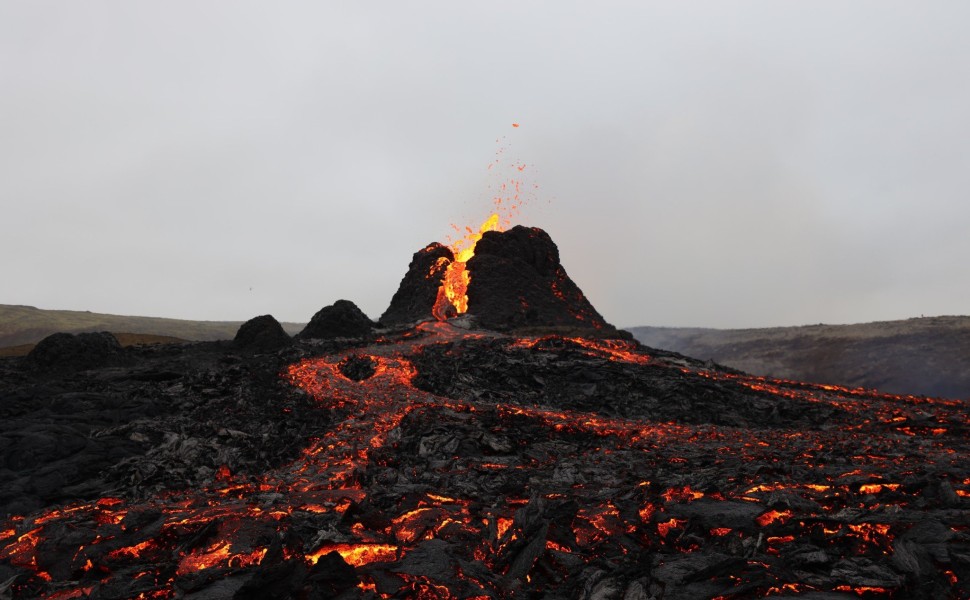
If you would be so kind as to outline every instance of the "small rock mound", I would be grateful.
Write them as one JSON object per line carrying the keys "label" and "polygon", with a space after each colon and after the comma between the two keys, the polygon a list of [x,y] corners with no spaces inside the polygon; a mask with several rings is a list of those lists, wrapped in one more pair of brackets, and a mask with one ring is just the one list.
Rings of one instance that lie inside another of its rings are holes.
{"label": "small rock mound", "polygon": [[338,300],[332,305],[323,308],[315,314],[305,328],[297,335],[297,339],[321,339],[365,336],[373,330],[374,324],[353,302],[346,300]]}
{"label": "small rock mound", "polygon": [[55,333],[41,340],[26,356],[26,363],[36,368],[79,370],[117,365],[124,362],[124,350],[115,337],[110,332],[74,333]]}
{"label": "small rock mound", "polygon": [[448,265],[454,260],[454,255],[449,248],[439,243],[435,242],[416,252],[413,256],[407,271],[391,301],[390,305],[380,318],[380,322],[385,325],[407,324],[433,318],[432,310],[436,300],[438,291]]}
{"label": "small rock mound", "polygon": [[289,345],[291,341],[290,337],[284,330],[280,323],[271,315],[262,315],[251,319],[241,325],[233,341],[233,345],[240,349],[256,351],[274,351]]}

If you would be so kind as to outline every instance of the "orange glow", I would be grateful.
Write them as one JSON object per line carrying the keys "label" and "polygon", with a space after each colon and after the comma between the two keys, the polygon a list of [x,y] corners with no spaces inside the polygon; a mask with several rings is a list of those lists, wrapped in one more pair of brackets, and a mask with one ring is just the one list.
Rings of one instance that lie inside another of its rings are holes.
{"label": "orange glow", "polygon": [[177,571],[180,575],[202,570],[211,567],[228,558],[230,546],[229,542],[220,542],[199,553],[195,553],[185,556],[180,563]]}
{"label": "orange glow", "polygon": [[775,594],[792,592],[793,593],[799,593],[806,590],[810,590],[815,589],[803,584],[785,583],[780,586],[772,587],[767,590],[767,594],[771,595]]}
{"label": "orange glow", "polygon": [[476,231],[466,227],[467,235],[450,245],[455,258],[447,267],[432,312],[437,320],[445,320],[454,316],[467,312],[468,306],[467,288],[470,282],[470,274],[466,271],[465,263],[474,256],[475,246],[484,233],[491,231],[501,231],[498,213],[493,213]]}
{"label": "orange glow", "polygon": [[567,553],[571,553],[570,549],[559,544],[551,540],[546,540],[546,549],[561,552]]}
{"label": "orange glow", "polygon": [[133,558],[138,558],[147,550],[157,547],[157,544],[152,540],[146,540],[146,541],[130,546],[119,548],[108,553],[108,558],[114,560],[121,559],[126,557]]}
{"label": "orange glow", "polygon": [[4,548],[0,554],[0,558],[10,558],[11,564],[36,569],[36,557],[34,556],[37,546],[41,542],[40,533],[42,528],[38,527],[19,536],[14,543]]}
{"label": "orange glow", "polygon": [[[471,226],[459,227],[452,223],[452,227],[460,237],[456,240],[447,240],[454,257],[450,263],[447,258],[441,257],[431,267],[428,279],[442,277],[442,282],[438,290],[432,313],[437,320],[442,321],[467,312],[468,308],[467,288],[470,282],[470,274],[466,271],[465,263],[474,256],[475,246],[484,233],[491,231],[503,231],[511,226],[512,220],[527,198],[532,192],[528,190],[523,191],[524,181],[520,178],[527,167],[526,163],[514,162],[507,165],[514,175],[506,181],[489,188],[496,190],[492,200],[494,206],[492,214],[475,230]],[[506,148],[500,148],[494,161],[488,165],[489,171],[503,163],[501,156]],[[537,189],[538,185],[532,185],[532,190]],[[513,123],[513,127],[519,127],[519,123]]]}
{"label": "orange glow", "polygon": [[248,566],[259,565],[268,550],[264,548],[247,553],[231,554],[230,549],[230,542],[225,541],[215,543],[204,551],[191,553],[181,560],[177,571],[178,575],[183,575],[213,567],[225,563],[234,568],[243,568]]}
{"label": "orange glow", "polygon": [[886,588],[871,586],[858,586],[840,585],[834,589],[838,591],[853,592],[857,594],[873,593],[882,594],[887,594],[890,590]]}
{"label": "orange glow", "polygon": [[649,503],[639,509],[638,513],[643,523],[648,523],[656,510],[656,507]]}
{"label": "orange glow", "polygon": [[345,543],[325,546],[313,553],[306,556],[307,560],[314,564],[318,562],[320,558],[336,550],[348,564],[359,567],[375,562],[390,562],[396,560],[398,546],[387,544],[355,544]]}
{"label": "orange glow", "polygon": [[884,490],[895,491],[901,486],[898,484],[863,484],[860,488],[860,492],[864,494],[879,494]]}
{"label": "orange glow", "polygon": [[662,496],[666,502],[681,501],[690,501],[699,499],[704,497],[705,493],[698,491],[692,490],[689,485],[681,488],[671,488],[663,492]]}
{"label": "orange glow", "polygon": [[769,510],[756,518],[756,522],[761,526],[764,527],[777,521],[783,522],[792,516],[792,511],[788,510],[781,511],[773,510]]}
{"label": "orange glow", "polygon": [[790,543],[795,540],[795,536],[791,535],[787,535],[785,536],[769,536],[766,540],[769,545],[778,544]]}
{"label": "orange glow", "polygon": [[660,535],[665,538],[669,535],[670,531],[674,529],[682,526],[686,523],[686,519],[681,519],[673,518],[668,521],[657,523],[657,529]]}
{"label": "orange glow", "polygon": [[416,509],[408,512],[392,520],[395,538],[400,542],[404,544],[412,544],[426,534],[433,524],[437,522],[440,515],[440,511],[434,508],[425,507]]}
{"label": "orange glow", "polygon": [[870,523],[863,523],[859,524],[849,524],[848,528],[860,536],[864,540],[868,542],[877,544],[883,540],[886,546],[890,544],[892,537],[889,533],[890,525],[886,524]]}
{"label": "orange glow", "polygon": [[582,546],[587,546],[608,538],[626,529],[618,510],[612,502],[608,502],[602,505],[590,508],[581,508],[577,513],[573,528],[578,543]]}
{"label": "orange glow", "polygon": [[497,535],[498,539],[502,539],[506,533],[506,531],[512,526],[513,520],[511,519],[499,517],[497,521]]}

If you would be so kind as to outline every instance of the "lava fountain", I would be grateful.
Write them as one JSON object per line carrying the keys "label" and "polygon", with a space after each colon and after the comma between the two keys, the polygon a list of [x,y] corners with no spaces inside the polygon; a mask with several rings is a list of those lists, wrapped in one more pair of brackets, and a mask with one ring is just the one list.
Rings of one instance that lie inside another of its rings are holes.
{"label": "lava fountain", "polygon": [[442,321],[466,312],[468,307],[467,289],[470,282],[470,275],[466,268],[466,264],[474,255],[475,246],[484,233],[491,231],[502,231],[497,213],[493,213],[489,218],[484,221],[477,231],[466,227],[467,234],[450,246],[455,258],[447,266],[432,311],[435,318]]}

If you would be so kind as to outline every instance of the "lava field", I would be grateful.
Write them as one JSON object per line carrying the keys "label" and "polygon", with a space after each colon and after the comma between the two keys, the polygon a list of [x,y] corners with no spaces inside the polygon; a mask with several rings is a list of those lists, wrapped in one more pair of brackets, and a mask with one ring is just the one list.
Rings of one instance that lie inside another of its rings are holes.
{"label": "lava field", "polygon": [[[50,396],[46,410],[5,415],[22,425],[3,431],[5,476],[30,440],[14,437],[27,423],[69,428],[51,407],[99,395],[158,405],[177,397],[185,404],[115,424],[109,433],[87,432],[89,438],[115,437],[132,447],[124,458],[93,480],[104,489],[71,486],[88,499],[34,498],[44,508],[6,517],[0,525],[0,598],[562,598],[631,599],[762,598],[966,598],[970,593],[970,473],[966,401],[906,397],[751,377],[627,341],[554,336],[526,337],[464,329],[449,320],[357,339],[302,342],[275,352],[250,354],[228,345],[198,344],[164,350],[132,349],[123,364],[56,374],[6,362],[4,395]],[[22,484],[21,496],[37,488]]]}

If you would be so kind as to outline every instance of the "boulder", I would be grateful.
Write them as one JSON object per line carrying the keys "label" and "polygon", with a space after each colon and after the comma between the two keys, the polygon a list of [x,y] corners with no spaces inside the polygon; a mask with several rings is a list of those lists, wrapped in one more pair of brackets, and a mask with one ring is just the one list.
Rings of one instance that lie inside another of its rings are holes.
{"label": "boulder", "polygon": [[27,364],[36,368],[49,369],[80,370],[116,365],[124,362],[124,350],[115,337],[109,332],[78,333],[55,333],[41,340],[28,354],[26,358]]}

